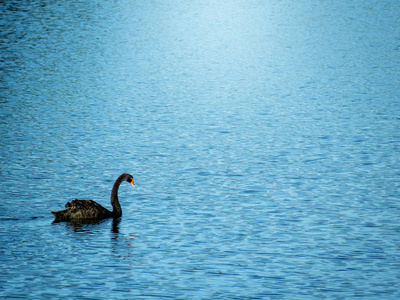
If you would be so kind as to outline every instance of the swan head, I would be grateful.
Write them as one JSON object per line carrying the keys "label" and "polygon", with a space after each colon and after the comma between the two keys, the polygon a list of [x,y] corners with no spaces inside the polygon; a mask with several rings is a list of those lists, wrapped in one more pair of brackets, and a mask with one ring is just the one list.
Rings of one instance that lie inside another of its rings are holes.
{"label": "swan head", "polygon": [[130,183],[133,187],[136,187],[133,179],[133,176],[129,174],[123,174],[125,175],[124,177],[124,181],[126,181]]}

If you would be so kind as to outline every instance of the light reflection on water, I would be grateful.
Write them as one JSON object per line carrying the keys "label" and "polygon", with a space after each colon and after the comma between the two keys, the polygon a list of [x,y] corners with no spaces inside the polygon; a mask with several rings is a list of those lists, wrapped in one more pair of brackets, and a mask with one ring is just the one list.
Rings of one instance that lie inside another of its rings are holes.
{"label": "light reflection on water", "polygon": [[[399,298],[399,162],[398,39],[396,35],[400,11],[397,2],[350,4],[301,1],[295,4],[284,1],[243,1],[193,4],[176,0],[174,4],[90,1],[72,3],[36,1],[29,3],[6,3],[2,8],[0,45],[2,78],[0,85],[1,200],[0,205],[0,297],[12,298],[135,299],[173,298],[179,299],[354,298]],[[133,173],[137,186],[135,190],[120,186],[123,218],[90,224],[53,223],[51,211],[62,209],[66,202],[76,198],[92,199],[110,208],[109,198],[113,181],[123,172]]]}

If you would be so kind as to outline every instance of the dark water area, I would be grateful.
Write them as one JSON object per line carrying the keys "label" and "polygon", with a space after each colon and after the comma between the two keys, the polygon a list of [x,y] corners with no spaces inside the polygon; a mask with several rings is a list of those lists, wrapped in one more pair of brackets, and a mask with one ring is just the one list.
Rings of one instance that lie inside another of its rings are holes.
{"label": "dark water area", "polygon": [[[0,8],[0,298],[17,299],[400,299],[400,34],[400,2],[396,1],[180,1],[3,1]],[[114,180],[125,171],[134,176],[137,189],[123,182],[119,195],[123,213],[122,218],[94,223],[53,223],[52,211],[63,209],[65,203],[76,198],[92,199],[110,209],[110,193]]]}

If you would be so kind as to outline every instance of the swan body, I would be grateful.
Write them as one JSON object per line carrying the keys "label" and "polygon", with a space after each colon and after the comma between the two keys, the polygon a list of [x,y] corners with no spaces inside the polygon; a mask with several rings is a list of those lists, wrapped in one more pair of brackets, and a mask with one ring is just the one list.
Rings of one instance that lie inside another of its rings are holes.
{"label": "swan body", "polygon": [[111,203],[113,210],[111,211],[103,207],[103,206],[92,200],[82,200],[76,199],[70,202],[65,205],[66,209],[61,211],[51,213],[55,216],[55,222],[66,222],[74,220],[96,220],[108,218],[117,218],[122,216],[122,210],[118,198],[118,191],[120,184],[124,181],[131,183],[135,187],[132,175],[125,173],[118,177],[114,184],[111,194]]}

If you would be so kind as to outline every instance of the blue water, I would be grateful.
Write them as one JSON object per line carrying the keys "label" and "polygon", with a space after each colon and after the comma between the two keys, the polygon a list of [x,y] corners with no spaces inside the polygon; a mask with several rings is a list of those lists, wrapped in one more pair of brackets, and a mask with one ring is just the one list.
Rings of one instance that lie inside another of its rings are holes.
{"label": "blue water", "polygon": [[[53,1],[7,1],[0,4],[0,192],[0,298],[22,299],[400,299],[400,294],[400,1],[288,1],[284,0],[160,1]],[[52,223],[51,211],[61,210],[66,202],[76,198],[92,199],[110,208],[109,198],[113,181],[124,171],[133,174],[137,188],[122,184],[119,195],[123,211],[122,219],[91,224]]]}

